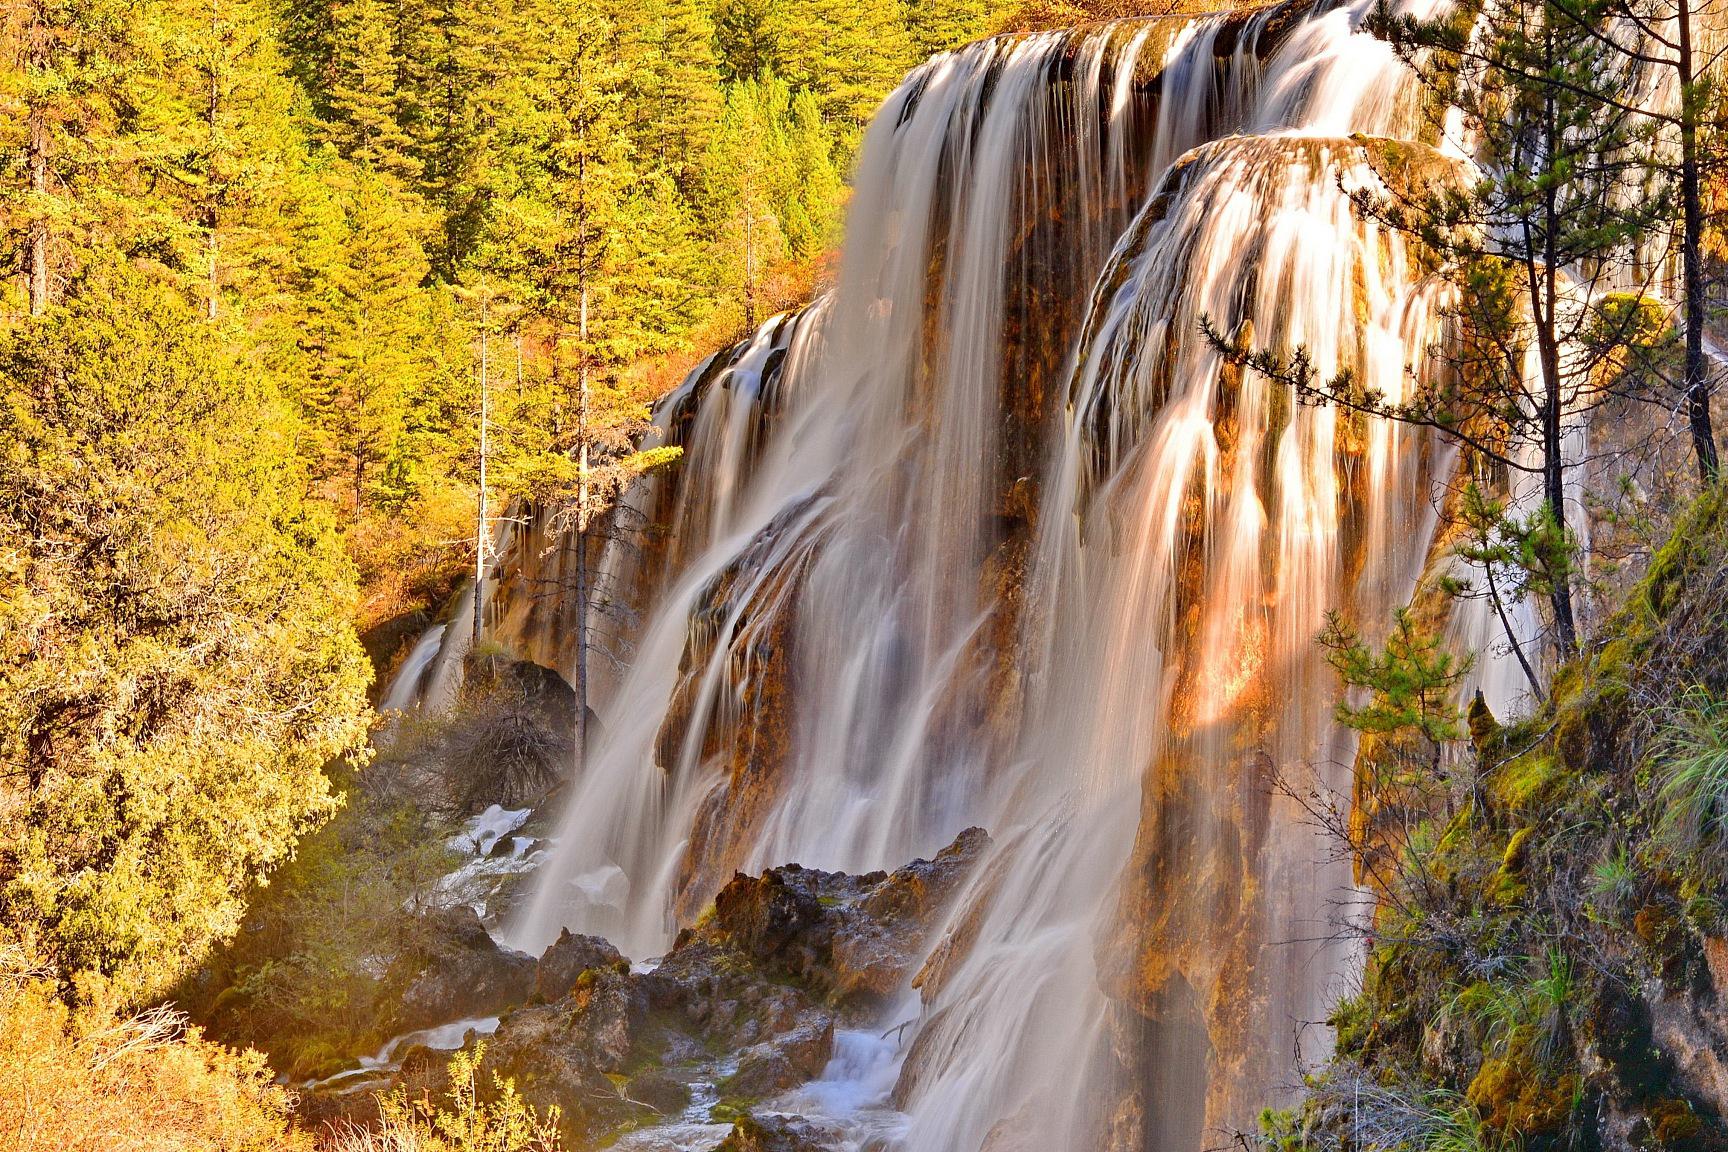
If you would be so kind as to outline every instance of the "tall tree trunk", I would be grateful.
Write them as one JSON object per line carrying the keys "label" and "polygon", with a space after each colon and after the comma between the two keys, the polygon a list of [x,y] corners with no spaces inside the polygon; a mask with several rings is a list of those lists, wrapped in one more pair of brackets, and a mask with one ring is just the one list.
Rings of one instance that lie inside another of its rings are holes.
{"label": "tall tree trunk", "polygon": [[[31,316],[42,316],[46,311],[49,300],[49,224],[45,214],[48,196],[48,140],[47,109],[34,101],[28,111],[26,158],[32,200],[27,242],[29,308]],[[45,13],[39,3],[35,8],[29,29],[29,68],[38,74],[46,70],[48,63],[48,30]]]}
{"label": "tall tree trunk", "polygon": [[756,295],[754,237],[753,233],[754,215],[753,207],[747,205],[744,222],[745,274],[745,308],[746,334],[753,333],[757,327],[756,316]]}
{"label": "tall tree trunk", "polygon": [[[1553,316],[1549,313],[1549,331],[1539,336],[1539,354],[1547,381],[1543,395],[1542,440],[1543,461],[1542,466],[1544,500],[1551,514],[1555,529],[1563,542],[1567,531],[1567,518],[1565,502],[1565,462],[1563,454],[1563,408],[1558,349],[1551,327]],[[1556,646],[1563,660],[1575,653],[1577,633],[1569,577],[1562,571],[1551,574],[1549,598],[1554,621]]]}
{"label": "tall tree trunk", "polygon": [[480,392],[479,449],[476,536],[476,553],[470,652],[477,653],[483,637],[486,564],[490,540],[487,478],[489,407],[489,359],[487,298],[482,284],[480,330]]}
{"label": "tall tree trunk", "polygon": [[[1561,225],[1555,185],[1549,180],[1542,197],[1543,226],[1540,301],[1535,300],[1538,350],[1544,377],[1542,429],[1542,466],[1544,497],[1563,548],[1566,531],[1563,387],[1558,318],[1560,270],[1556,244]],[[1550,574],[1550,605],[1554,619],[1555,641],[1561,660],[1575,655],[1577,634],[1569,576],[1563,571]],[[1561,152],[1563,142],[1554,93],[1551,88],[1544,97],[1544,140],[1549,164]],[[1544,59],[1549,70],[1555,66],[1554,28],[1544,25]]]}
{"label": "tall tree trunk", "polygon": [[206,218],[207,236],[207,319],[214,320],[218,314],[219,276],[219,211],[217,180],[217,160],[220,136],[218,118],[219,108],[220,31],[219,0],[211,0],[210,31],[210,60],[208,72],[207,123],[209,155],[207,162],[208,178]]}
{"label": "tall tree trunk", "polygon": [[589,598],[587,564],[587,531],[590,495],[589,472],[589,375],[590,371],[589,334],[589,207],[587,195],[587,127],[585,118],[578,126],[577,239],[578,315],[578,380],[577,435],[578,458],[576,560],[576,743],[579,768],[586,770],[588,747],[588,632]]}
{"label": "tall tree trunk", "polygon": [[579,316],[579,336],[582,348],[578,372],[579,379],[577,416],[578,452],[577,532],[576,543],[576,676],[577,746],[580,764],[585,767],[588,748],[588,696],[589,692],[588,659],[589,597],[587,563],[590,490],[589,477],[589,368],[586,347],[588,328],[588,291],[585,282],[580,291]]}
{"label": "tall tree trunk", "polygon": [[1683,222],[1684,360],[1684,388],[1689,424],[1701,481],[1708,485],[1718,477],[1720,462],[1713,434],[1709,390],[1709,366],[1703,345],[1708,303],[1702,252],[1704,224],[1702,204],[1698,120],[1698,98],[1692,46],[1690,0],[1677,0],[1678,48],[1676,63],[1681,89],[1680,132]]}

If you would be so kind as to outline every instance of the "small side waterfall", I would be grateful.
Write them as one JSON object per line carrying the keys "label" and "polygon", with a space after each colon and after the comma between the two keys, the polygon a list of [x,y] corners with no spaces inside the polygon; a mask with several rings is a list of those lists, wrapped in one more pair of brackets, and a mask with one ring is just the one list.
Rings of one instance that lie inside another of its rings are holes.
{"label": "small side waterfall", "polygon": [[[655,529],[601,558],[600,594],[626,608],[629,669],[595,690],[603,732],[569,794],[553,852],[511,942],[536,950],[565,927],[605,935],[637,959],[659,954],[736,870],[786,863],[863,872],[932,853],[969,824],[988,827],[995,847],[962,896],[901,1020],[916,1016],[893,1099],[908,1119],[893,1139],[916,1152],[1098,1147],[1194,1152],[1293,1083],[1298,1060],[1323,1053],[1325,1008],[1357,965],[1327,928],[1352,881],[1274,782],[1315,775],[1345,786],[1354,744],[1330,719],[1335,686],[1312,641],[1331,610],[1372,628],[1408,597],[1430,553],[1436,493],[1451,457],[1425,435],[1297,403],[1286,387],[1233,369],[1200,325],[1264,346],[1306,346],[1322,373],[1347,367],[1391,397],[1409,389],[1444,333],[1436,288],[1398,237],[1353,213],[1347,190],[1373,183],[1385,139],[1437,166],[1453,163],[1416,137],[1416,97],[1387,48],[1356,30],[1369,0],[1345,8],[1290,4],[1214,16],[1127,20],[1064,33],[992,39],[929,61],[886,101],[864,140],[838,281],[828,296],[701,365],[658,409],[655,421],[686,460],[633,490],[619,516]],[[563,633],[545,621],[511,626],[553,653]]]}

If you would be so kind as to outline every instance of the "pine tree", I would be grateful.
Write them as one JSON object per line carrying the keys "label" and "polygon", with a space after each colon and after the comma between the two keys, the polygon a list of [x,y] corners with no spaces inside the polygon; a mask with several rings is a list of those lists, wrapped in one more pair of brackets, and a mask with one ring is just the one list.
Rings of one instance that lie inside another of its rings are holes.
{"label": "pine tree", "polygon": [[[1523,563],[1521,586],[1546,598],[1555,658],[1575,656],[1579,638],[1568,489],[1570,470],[1580,465],[1568,431],[1610,396],[1604,373],[1642,334],[1605,289],[1637,263],[1637,241],[1665,211],[1650,183],[1650,134],[1634,112],[1612,97],[1627,85],[1626,66],[1585,26],[1547,0],[1492,0],[1478,8],[1423,21],[1378,5],[1368,26],[1391,44],[1432,93],[1435,110],[1456,110],[1474,141],[1478,165],[1474,179],[1413,179],[1403,152],[1380,157],[1385,192],[1355,192],[1358,208],[1416,241],[1454,291],[1448,310],[1457,337],[1438,352],[1449,370],[1398,404],[1365,390],[1349,374],[1319,382],[1302,351],[1289,358],[1272,349],[1245,354],[1208,325],[1208,336],[1223,355],[1291,384],[1302,402],[1331,404],[1428,428],[1464,444],[1476,463],[1475,479],[1506,495],[1526,476],[1537,482],[1535,506],[1494,520],[1495,554]],[[1598,0],[1590,28],[1606,19],[1606,4]]]}
{"label": "pine tree", "polygon": [[534,61],[523,57],[536,39],[515,2],[485,3],[480,0],[431,0],[401,6],[403,124],[414,140],[413,152],[420,169],[419,187],[441,214],[443,236],[428,247],[435,275],[453,283],[484,234],[488,212],[509,180],[512,166],[532,159],[511,154],[511,143],[533,133],[525,127],[535,105],[523,79],[536,73]]}
{"label": "pine tree", "polygon": [[341,214],[318,223],[330,242],[302,272],[307,311],[301,340],[313,357],[312,375],[303,401],[318,423],[323,474],[342,480],[341,490],[355,516],[377,498],[375,487],[384,469],[401,451],[414,398],[422,392],[432,371],[425,302],[420,286],[428,267],[419,239],[423,226],[414,207],[387,178],[364,167],[338,174],[338,198],[330,207]]}
{"label": "pine tree", "polygon": [[[1671,217],[1659,230],[1673,235],[1680,253],[1681,275],[1678,287],[1682,351],[1676,387],[1685,408],[1700,480],[1708,484],[1718,477],[1720,464],[1710,407],[1710,364],[1704,345],[1711,309],[1706,247],[1712,226],[1706,186],[1728,174],[1728,155],[1710,143],[1728,129],[1728,111],[1714,97],[1720,89],[1720,67],[1728,47],[1707,48],[1703,33],[1721,15],[1695,0],[1621,0],[1606,6],[1574,0],[1555,0],[1556,15],[1593,42],[1629,81],[1621,90],[1601,92],[1605,111],[1630,115],[1648,122],[1666,141],[1645,159],[1662,178],[1673,202]],[[1672,84],[1671,100],[1657,97],[1664,79]]]}
{"label": "pine tree", "polygon": [[43,315],[57,294],[59,284],[77,273],[78,257],[93,231],[112,231],[128,217],[107,195],[112,189],[97,184],[105,159],[99,145],[114,130],[121,109],[133,103],[124,96],[129,77],[149,70],[124,6],[105,0],[32,0],[7,6],[1,26],[9,65],[0,76],[0,141],[5,147],[5,185],[0,197],[9,247],[19,254],[26,306],[31,315]]}
{"label": "pine tree", "polygon": [[396,80],[401,63],[395,41],[395,25],[385,0],[343,0],[332,9],[329,105],[334,120],[329,129],[330,138],[344,156],[405,180],[418,174],[410,149],[412,142],[400,122],[402,111]]}
{"label": "pine tree", "polygon": [[[1563,10],[1552,0],[1493,0],[1475,14],[1455,13],[1430,21],[1393,16],[1383,4],[1370,21],[1474,136],[1482,176],[1468,189],[1432,191],[1389,207],[1381,216],[1419,238],[1457,284],[1457,317],[1467,337],[1457,364],[1460,387],[1418,401],[1419,417],[1444,428],[1472,430],[1478,452],[1492,442],[1501,446],[1494,458],[1506,470],[1539,476],[1542,510],[1528,525],[1548,553],[1570,547],[1567,471],[1576,464],[1566,443],[1569,426],[1603,401],[1599,368],[1626,345],[1629,335],[1603,323],[1599,290],[1636,261],[1636,241],[1662,213],[1661,198],[1651,195],[1648,163],[1651,135],[1635,114],[1612,97],[1629,79],[1625,62],[1607,51],[1596,31],[1609,19],[1605,2]],[[1574,654],[1579,638],[1571,577],[1550,563],[1557,575],[1545,583],[1556,651],[1562,660]],[[1527,354],[1534,354],[1534,379],[1526,370]]]}
{"label": "pine tree", "polygon": [[836,242],[840,213],[845,194],[844,182],[834,160],[838,144],[822,117],[814,96],[806,90],[791,96],[785,112],[785,137],[791,185],[783,191],[785,206],[782,215],[783,227],[795,258],[812,261]]}
{"label": "pine tree", "polygon": [[620,47],[628,70],[626,107],[636,164],[645,171],[656,170],[669,174],[682,187],[690,187],[696,177],[695,167],[707,144],[719,115],[718,68],[713,47],[714,29],[697,0],[648,0],[621,6],[618,21],[624,33]]}
{"label": "pine tree", "polygon": [[721,122],[704,163],[707,215],[720,223],[717,239],[717,259],[723,281],[739,298],[744,330],[753,330],[760,319],[757,304],[765,271],[788,254],[789,248],[781,223],[786,205],[777,193],[785,187],[791,174],[785,167],[785,148],[779,125],[772,118],[771,97],[778,83],[769,76],[762,81],[748,80],[729,86]]}
{"label": "pine tree", "polygon": [[295,117],[296,94],[276,42],[268,10],[256,0],[181,0],[154,8],[154,42],[162,46],[161,67],[146,79],[149,100],[133,129],[133,152],[166,178],[157,182],[163,248],[173,253],[172,264],[204,298],[207,319],[217,317],[225,290],[249,302],[254,311],[276,306],[276,296],[289,289],[292,203],[304,191],[309,161],[306,142]]}
{"label": "pine tree", "polygon": [[592,401],[595,382],[618,364],[629,342],[630,316],[617,306],[622,254],[616,245],[625,222],[621,211],[635,183],[622,104],[622,65],[616,50],[618,31],[609,14],[591,0],[582,0],[545,16],[550,51],[545,52],[546,162],[540,202],[527,206],[537,227],[526,259],[536,307],[549,320],[553,377],[563,395],[564,412],[550,459],[540,473],[564,480],[556,489],[538,492],[542,502],[564,508],[576,538],[575,611],[578,623],[576,676],[578,757],[587,753],[588,625],[589,606],[588,531],[594,512],[593,468],[596,443]]}
{"label": "pine tree", "polygon": [[712,20],[721,79],[728,84],[747,79],[758,79],[775,68],[778,57],[777,31],[772,16],[777,0],[718,0],[713,9]]}
{"label": "pine tree", "polygon": [[914,55],[919,59],[953,48],[984,36],[990,31],[992,21],[1002,6],[989,0],[908,0],[905,6],[905,19]]}
{"label": "pine tree", "polygon": [[772,69],[794,86],[813,91],[825,117],[857,136],[882,99],[917,60],[898,2],[858,4],[849,0],[777,0],[766,17],[764,34],[773,42]]}
{"label": "pine tree", "polygon": [[1409,609],[1401,608],[1394,612],[1393,624],[1383,646],[1376,650],[1368,645],[1358,630],[1337,613],[1329,614],[1319,640],[1328,662],[1346,688],[1358,690],[1367,698],[1357,703],[1345,698],[1336,705],[1335,716],[1339,723],[1362,733],[1386,735],[1415,735],[1430,744],[1437,755],[1438,745],[1460,737],[1459,710],[1453,694],[1470,666],[1447,650],[1441,638],[1422,631]]}

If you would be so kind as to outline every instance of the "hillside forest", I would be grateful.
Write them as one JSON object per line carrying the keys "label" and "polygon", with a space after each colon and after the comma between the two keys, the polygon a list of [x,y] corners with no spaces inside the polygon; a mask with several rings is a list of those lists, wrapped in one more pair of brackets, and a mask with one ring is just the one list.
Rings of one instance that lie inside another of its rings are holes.
{"label": "hillside forest", "polygon": [[[475,561],[480,463],[484,372],[488,497],[495,517],[516,497],[574,497],[578,455],[627,476],[650,403],[699,358],[812,292],[835,244],[849,167],[873,107],[918,59],[990,31],[1002,13],[981,0],[912,5],[804,0],[553,2],[23,0],[0,13],[0,381],[0,983],[5,989],[0,1131],[21,1105],[47,1127],[24,1147],[81,1148],[126,1125],[149,1147],[262,1147],[284,1139],[283,1098],[258,1062],[182,1032],[171,1015],[138,1023],[240,929],[268,877],[295,863],[306,886],[281,883],[286,903],[329,881],[372,892],[366,913],[388,919],[390,853],[355,859],[305,837],[343,811],[356,828],[369,801],[352,783],[366,761],[378,687]],[[253,971],[291,1023],[338,1024],[343,994],[310,970],[375,924],[357,911],[342,940],[319,937]],[[365,813],[365,827],[395,828],[389,813]]]}

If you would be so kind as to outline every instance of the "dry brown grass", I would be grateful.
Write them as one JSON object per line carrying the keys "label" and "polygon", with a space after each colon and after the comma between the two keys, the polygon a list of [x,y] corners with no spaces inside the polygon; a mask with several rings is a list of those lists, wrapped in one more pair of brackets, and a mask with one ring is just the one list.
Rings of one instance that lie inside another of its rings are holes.
{"label": "dry brown grass", "polygon": [[209,1042],[178,1013],[162,1008],[126,1018],[91,1010],[72,1012],[58,999],[47,981],[14,972],[0,978],[0,1149],[19,1152],[310,1152],[311,1135],[291,1129],[289,1094],[274,1085],[262,1055]]}

